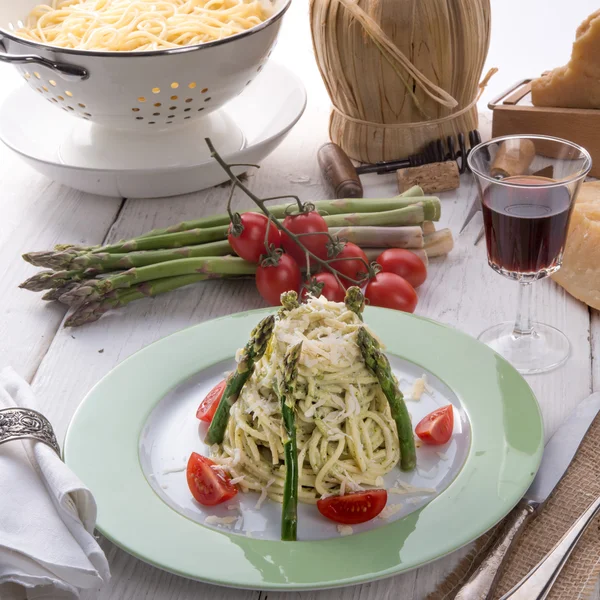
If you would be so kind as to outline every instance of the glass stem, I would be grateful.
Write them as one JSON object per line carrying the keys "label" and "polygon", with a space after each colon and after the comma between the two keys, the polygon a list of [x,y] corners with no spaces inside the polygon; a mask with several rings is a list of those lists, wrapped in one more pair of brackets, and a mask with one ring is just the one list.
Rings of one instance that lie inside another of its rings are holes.
{"label": "glass stem", "polygon": [[533,328],[531,316],[531,303],[532,295],[531,291],[532,285],[530,282],[519,282],[518,310],[513,331],[513,337],[520,337],[533,334]]}

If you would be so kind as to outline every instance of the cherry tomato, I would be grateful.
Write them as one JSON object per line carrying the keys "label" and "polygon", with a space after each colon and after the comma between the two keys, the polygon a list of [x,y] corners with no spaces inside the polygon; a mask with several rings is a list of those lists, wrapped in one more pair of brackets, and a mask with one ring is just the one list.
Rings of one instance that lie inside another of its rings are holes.
{"label": "cherry tomato", "polygon": [[416,435],[424,442],[431,445],[441,445],[447,443],[452,435],[454,423],[454,414],[452,405],[448,405],[434,411],[422,419],[418,424],[415,430]]}
{"label": "cherry tomato", "polygon": [[231,482],[229,477],[223,470],[219,469],[213,461],[199,454],[193,452],[190,457],[188,462],[186,475],[189,488],[195,500],[201,504],[207,506],[211,506],[219,504],[232,498],[237,494],[238,490]]}
{"label": "cherry tomato", "polygon": [[269,221],[265,215],[257,213],[249,212],[240,215],[243,228],[242,233],[238,236],[234,235],[233,230],[233,224],[230,224],[228,232],[228,240],[231,246],[237,255],[246,260],[254,263],[258,263],[261,255],[266,254],[265,239],[268,224],[269,230],[268,233],[268,246],[274,245],[277,249],[281,244],[281,238],[280,231],[274,223],[267,224]]}
{"label": "cherry tomato", "polygon": [[[315,210],[297,215],[289,215],[284,219],[283,224],[286,228],[294,234],[301,234],[310,233],[314,235],[303,235],[299,238],[302,244],[310,251],[320,258],[327,259],[327,243],[330,239],[327,235],[328,227],[324,219]],[[305,253],[285,232],[281,232],[281,240],[282,246],[289,255],[295,259],[298,265],[306,266],[306,257]],[[311,264],[315,261],[311,260]]]}
{"label": "cherry tomato", "polygon": [[256,285],[261,296],[272,306],[278,306],[280,303],[280,297],[283,292],[290,291],[298,291],[301,283],[301,275],[300,270],[296,262],[290,255],[282,254],[279,258],[277,265],[258,266],[256,274]]}
{"label": "cherry tomato", "polygon": [[[313,281],[317,283],[324,283],[320,296],[324,296],[328,300],[334,302],[343,302],[345,297],[345,290],[338,282],[333,274],[329,272],[322,272],[313,277]],[[302,297],[303,301],[305,300],[309,292],[304,287]]]}
{"label": "cherry tomato", "polygon": [[413,287],[403,278],[393,273],[380,272],[373,278],[369,282],[366,287],[365,296],[373,306],[384,307],[411,313],[415,310],[418,301],[418,297]]}
{"label": "cherry tomato", "polygon": [[[366,274],[369,262],[367,256],[360,247],[350,242],[345,244],[343,249],[330,264],[331,267],[338,271],[347,278],[342,281],[348,285],[352,283],[349,280],[360,280],[362,274]],[[352,258],[356,260],[346,260]]]}
{"label": "cherry tomato", "polygon": [[351,525],[365,522],[371,520],[381,513],[387,502],[387,491],[383,489],[377,489],[354,493],[341,496],[330,496],[317,501],[317,507],[320,513],[327,518],[338,523]]}
{"label": "cherry tomato", "polygon": [[392,248],[386,250],[380,254],[376,261],[382,268],[382,272],[387,272],[394,273],[402,277],[415,288],[419,286],[426,280],[427,274],[427,269],[424,263],[416,254],[405,249],[396,248]]}
{"label": "cherry tomato", "polygon": [[213,387],[198,407],[196,416],[199,420],[211,423],[221,399],[226,386],[226,380],[224,380]]}

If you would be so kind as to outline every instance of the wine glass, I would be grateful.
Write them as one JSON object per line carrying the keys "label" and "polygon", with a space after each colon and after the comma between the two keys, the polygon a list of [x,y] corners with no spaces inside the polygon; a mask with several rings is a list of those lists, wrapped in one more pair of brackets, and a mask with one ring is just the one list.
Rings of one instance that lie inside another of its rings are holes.
{"label": "wine glass", "polygon": [[497,324],[482,332],[478,338],[504,357],[521,373],[529,374],[546,372],[564,363],[570,354],[570,342],[563,333],[550,325],[533,322],[531,318],[531,284],[554,273],[560,268],[571,214],[580,185],[591,169],[591,157],[585,149],[573,143],[562,139],[538,135],[516,135],[497,138],[478,145],[469,153],[468,164],[476,179],[481,200],[489,265],[498,273],[519,283],[518,311],[515,322]]}

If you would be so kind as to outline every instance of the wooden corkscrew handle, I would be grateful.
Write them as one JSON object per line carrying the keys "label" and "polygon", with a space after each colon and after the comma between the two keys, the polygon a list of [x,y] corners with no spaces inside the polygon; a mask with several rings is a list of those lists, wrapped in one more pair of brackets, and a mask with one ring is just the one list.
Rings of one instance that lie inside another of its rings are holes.
{"label": "wooden corkscrew handle", "polygon": [[319,149],[317,157],[319,166],[324,177],[331,186],[336,198],[359,198],[363,197],[363,187],[356,169],[344,151],[336,143],[326,143]]}
{"label": "wooden corkscrew handle", "polygon": [[517,139],[513,140],[506,140],[500,146],[494,159],[490,172],[493,177],[511,177],[526,174],[536,154],[535,144],[530,140],[526,139]]}

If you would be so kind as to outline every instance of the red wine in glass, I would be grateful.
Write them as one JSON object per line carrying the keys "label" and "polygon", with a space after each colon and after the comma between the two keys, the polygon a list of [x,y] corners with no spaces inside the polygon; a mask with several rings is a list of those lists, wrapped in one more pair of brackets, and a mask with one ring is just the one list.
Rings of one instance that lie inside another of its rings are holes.
{"label": "red wine in glass", "polygon": [[571,200],[568,188],[564,186],[546,186],[554,180],[535,176],[519,176],[506,178],[502,182],[519,184],[519,186],[503,185],[490,185],[483,194],[482,206],[489,262],[493,268],[502,272],[521,274],[547,274],[559,267],[565,243],[571,211]]}

